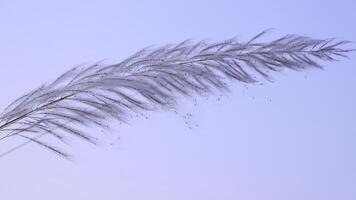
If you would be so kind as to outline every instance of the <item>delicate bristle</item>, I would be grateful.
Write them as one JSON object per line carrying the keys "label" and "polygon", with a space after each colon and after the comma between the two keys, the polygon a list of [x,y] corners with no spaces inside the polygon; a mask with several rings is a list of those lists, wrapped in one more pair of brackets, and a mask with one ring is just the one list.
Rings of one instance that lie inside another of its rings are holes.
{"label": "delicate bristle", "polygon": [[238,42],[235,38],[213,43],[202,41],[195,42],[187,40],[177,44],[156,48],[149,47],[141,50],[127,59],[117,64],[106,65],[99,62],[89,66],[73,68],[62,75],[51,83],[34,90],[19,98],[9,105],[2,113],[0,117],[0,128],[1,140],[9,137],[18,136],[29,139],[64,157],[69,156],[60,150],[40,141],[37,136],[44,133],[52,136],[62,141],[68,134],[95,144],[92,136],[82,131],[81,128],[90,125],[106,128],[105,122],[112,118],[126,123],[128,113],[175,107],[178,94],[189,97],[199,94],[210,93],[215,90],[224,91],[228,90],[228,79],[237,80],[244,83],[251,83],[259,81],[258,77],[270,80],[273,73],[284,69],[301,70],[312,67],[322,68],[318,61],[334,61],[338,57],[347,57],[346,53],[355,50],[342,48],[349,41],[336,41],[332,39],[319,40],[295,35],[287,35],[271,42],[258,42],[259,38],[268,32],[264,31],[246,42]]}

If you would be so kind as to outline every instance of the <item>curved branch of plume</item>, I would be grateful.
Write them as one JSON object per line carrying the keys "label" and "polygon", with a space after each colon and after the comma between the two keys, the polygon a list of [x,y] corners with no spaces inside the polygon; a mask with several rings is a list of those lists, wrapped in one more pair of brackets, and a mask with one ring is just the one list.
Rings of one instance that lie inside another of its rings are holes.
{"label": "curved branch of plume", "polygon": [[123,122],[127,120],[126,116],[131,112],[152,111],[174,107],[179,94],[186,96],[200,95],[206,93],[211,93],[215,90],[228,90],[228,80],[230,79],[245,83],[253,83],[259,80],[255,76],[260,76],[271,81],[271,72],[276,72],[287,69],[299,71],[309,68],[321,68],[317,61],[335,61],[337,57],[346,57],[346,53],[352,50],[342,48],[348,41],[323,40],[294,35],[288,35],[270,42],[258,42],[258,39],[266,32],[262,32],[247,42],[239,42],[235,38],[214,43],[210,43],[203,41],[195,42],[188,40],[175,45],[170,45],[157,48],[145,48],[119,63],[110,65],[96,64],[81,68],[74,68],[66,72],[51,83],[42,86],[18,98],[7,107],[0,115],[0,141],[12,137],[20,137],[40,145],[64,157],[68,158],[69,154],[38,139],[41,134],[49,135],[63,142],[66,137],[71,135],[95,144],[98,140],[80,129],[91,124],[105,129],[107,120],[113,118]]}

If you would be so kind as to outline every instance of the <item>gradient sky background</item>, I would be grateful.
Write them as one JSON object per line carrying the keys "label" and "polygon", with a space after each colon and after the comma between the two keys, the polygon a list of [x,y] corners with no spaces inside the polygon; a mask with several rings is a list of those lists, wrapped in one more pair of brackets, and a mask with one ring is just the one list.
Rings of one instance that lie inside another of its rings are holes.
{"label": "gradient sky background", "polygon": [[[356,67],[356,56],[353,52],[350,59],[335,63],[324,63],[325,70],[310,70],[300,73],[288,71],[276,75],[274,83],[252,86],[247,90],[236,82],[231,93],[224,96],[220,102],[215,96],[208,99],[200,98],[196,109],[191,100],[181,100],[180,115],[168,112],[148,113],[149,119],[134,119],[129,126],[112,123],[115,133],[122,138],[112,146],[104,144],[98,147],[73,141],[73,147],[68,149],[75,155],[74,163],[64,160],[36,145],[29,145],[0,159],[0,199],[8,200],[27,199],[49,199],[56,200],[71,199],[180,200],[215,199],[240,200],[356,200]],[[328,38],[333,37],[356,41],[356,4],[354,0],[309,0],[287,1],[282,0],[260,1],[255,0],[243,1],[233,0],[205,1],[178,0],[170,1],[83,1],[26,1],[0,1],[0,25],[1,85],[0,108],[2,109],[15,98],[36,87],[55,78],[61,73],[77,64],[105,59],[111,62],[125,58],[144,46],[153,44],[158,45],[181,41],[188,38],[205,39],[225,39],[235,35],[243,41],[268,28],[276,28],[265,40],[291,33],[300,34],[317,38]],[[190,130],[181,116],[187,113],[193,113],[189,123],[200,125]],[[2,153],[9,145],[2,142],[0,148]],[[93,129],[94,134],[100,131]]]}

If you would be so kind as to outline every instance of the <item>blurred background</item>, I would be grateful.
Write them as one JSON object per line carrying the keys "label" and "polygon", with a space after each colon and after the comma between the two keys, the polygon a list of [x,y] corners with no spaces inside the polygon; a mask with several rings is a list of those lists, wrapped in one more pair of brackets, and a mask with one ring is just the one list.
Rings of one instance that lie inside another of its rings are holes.
{"label": "blurred background", "polygon": [[[0,158],[0,198],[8,200],[21,199],[107,199],[136,200],[140,199],[171,200],[193,199],[296,200],[352,200],[356,198],[356,104],[355,53],[351,53],[350,58],[334,63],[322,63],[326,70],[310,70],[301,72],[285,71],[274,76],[274,82],[244,86],[236,82],[230,86],[232,93],[204,98],[191,99],[181,99],[178,114],[167,112],[147,113],[148,119],[134,117],[128,126],[112,122],[112,131],[107,133],[109,140],[97,147],[74,140],[67,149],[75,156],[73,161],[65,160],[35,144],[31,144]],[[0,69],[0,83],[1,87],[0,108],[5,108],[12,100],[30,90],[54,79],[63,72],[78,64],[95,62],[104,59],[108,64],[123,59],[145,46],[179,42],[187,38],[221,40],[235,36],[242,41],[247,40],[265,29],[275,28],[270,34],[264,37],[266,41],[288,34],[297,34],[318,38],[335,38],[356,41],[356,3],[352,0],[306,0],[292,1],[274,0],[268,1],[248,0],[190,1],[186,0],[118,1],[111,0],[91,1],[1,0],[0,5],[0,53],[2,65]],[[4,152],[19,141],[0,142],[0,151]],[[97,129],[91,129],[92,134],[103,134]]]}

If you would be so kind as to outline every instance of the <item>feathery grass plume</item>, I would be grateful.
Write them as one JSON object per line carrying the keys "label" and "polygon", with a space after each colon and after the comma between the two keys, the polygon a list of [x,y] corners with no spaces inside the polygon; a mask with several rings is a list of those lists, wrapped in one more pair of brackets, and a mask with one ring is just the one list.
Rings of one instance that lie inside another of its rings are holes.
{"label": "feathery grass plume", "polygon": [[342,48],[348,41],[335,41],[331,39],[320,40],[296,35],[288,35],[270,42],[258,42],[258,39],[266,32],[262,32],[247,42],[239,42],[235,38],[214,43],[210,43],[203,41],[196,42],[188,40],[175,45],[170,45],[158,48],[145,48],[119,63],[107,65],[97,63],[93,65],[81,68],[74,68],[66,72],[51,83],[42,86],[20,97],[10,104],[0,115],[0,140],[12,137],[20,137],[36,143],[64,157],[68,158],[69,154],[38,139],[43,134],[52,136],[60,141],[71,135],[92,143],[96,145],[96,138],[82,131],[83,126],[94,125],[105,128],[107,120],[113,118],[125,123],[127,114],[131,112],[149,111],[171,108],[177,104],[176,100],[178,95],[190,96],[213,92],[215,90],[228,90],[227,79],[237,80],[244,83],[252,83],[258,81],[256,75],[271,81],[271,72],[277,72],[286,68],[298,71],[311,67],[321,68],[317,61],[335,61],[337,57],[345,57],[350,50]]}

